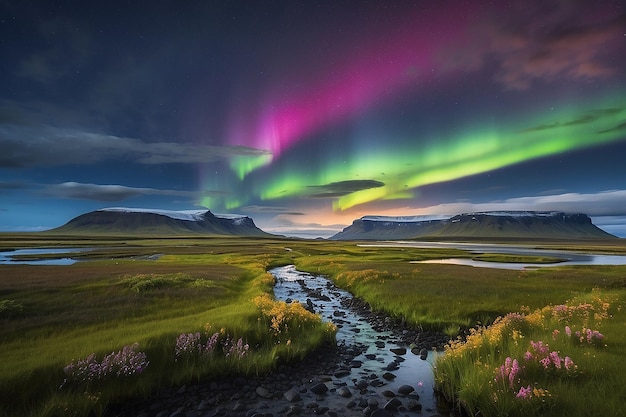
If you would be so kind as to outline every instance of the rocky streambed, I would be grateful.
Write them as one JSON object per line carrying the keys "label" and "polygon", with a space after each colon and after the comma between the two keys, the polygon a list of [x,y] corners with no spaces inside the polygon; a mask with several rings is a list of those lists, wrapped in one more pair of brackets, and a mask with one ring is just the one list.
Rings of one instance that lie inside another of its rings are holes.
{"label": "rocky streambed", "polygon": [[446,336],[419,332],[408,328],[388,317],[372,313],[368,306],[323,277],[300,272],[291,265],[270,270],[276,281],[274,292],[276,298],[289,302],[298,301],[311,310],[337,325],[337,346],[324,346],[300,362],[279,365],[275,372],[260,378],[240,377],[229,380],[213,381],[164,390],[148,401],[111,410],[111,415],[146,417],[185,417],[242,416],[248,417],[309,416],[319,415],[334,416],[450,416],[452,411],[439,404],[433,390],[432,364],[438,349],[447,341]]}

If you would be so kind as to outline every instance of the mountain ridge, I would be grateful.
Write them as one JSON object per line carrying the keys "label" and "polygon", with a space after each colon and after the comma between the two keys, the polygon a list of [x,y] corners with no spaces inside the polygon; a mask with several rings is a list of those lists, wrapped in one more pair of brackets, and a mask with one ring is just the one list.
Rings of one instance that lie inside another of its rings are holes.
{"label": "mountain ridge", "polygon": [[556,211],[485,211],[458,214],[441,218],[430,216],[404,216],[397,217],[375,216],[365,216],[356,220],[349,226],[328,239],[333,240],[394,240],[428,238],[438,239],[447,238],[476,238],[480,239],[497,238],[578,239],[604,239],[617,237],[595,226],[585,213],[568,213]]}
{"label": "mountain ridge", "polygon": [[215,215],[209,210],[198,210],[174,211],[155,209],[138,209],[115,207],[97,210],[79,215],[60,227],[50,230],[50,232],[76,234],[86,233],[101,234],[139,234],[154,235],[158,234],[189,235],[259,237],[269,237],[274,236],[258,228],[250,217],[246,216],[226,215]]}

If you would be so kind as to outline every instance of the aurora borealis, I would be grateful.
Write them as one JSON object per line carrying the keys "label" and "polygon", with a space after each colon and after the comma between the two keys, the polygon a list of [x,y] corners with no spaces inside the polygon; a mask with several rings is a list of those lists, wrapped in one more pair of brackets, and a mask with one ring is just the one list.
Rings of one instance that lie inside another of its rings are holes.
{"label": "aurora borealis", "polygon": [[247,214],[265,231],[300,236],[329,236],[362,215],[454,214],[474,210],[554,210],[585,212],[607,231],[626,237],[626,11],[620,1],[504,1],[382,2],[246,1],[187,2],[155,1],[144,7],[113,1],[95,8],[76,1],[16,3],[0,2],[3,85],[0,96],[0,230],[38,230],[58,226],[77,214],[111,205],[183,210],[205,207],[214,212]]}

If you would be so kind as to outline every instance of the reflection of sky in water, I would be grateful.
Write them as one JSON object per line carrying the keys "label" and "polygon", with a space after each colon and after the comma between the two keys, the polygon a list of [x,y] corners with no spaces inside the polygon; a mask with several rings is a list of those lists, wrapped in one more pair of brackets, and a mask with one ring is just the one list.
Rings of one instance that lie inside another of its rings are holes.
{"label": "reflection of sky in water", "polygon": [[465,250],[473,254],[492,253],[527,256],[541,256],[561,259],[563,262],[547,263],[523,263],[491,262],[461,258],[451,258],[420,261],[415,261],[412,263],[451,264],[501,269],[508,269],[521,270],[529,268],[551,267],[575,265],[626,265],[626,255],[610,255],[573,252],[569,251],[536,249],[522,246],[487,244],[481,244],[442,242],[399,242],[384,242],[372,244],[362,244],[358,246],[367,247],[391,247],[416,248],[444,248]]}
{"label": "reflection of sky in water", "polygon": [[27,255],[42,255],[59,254],[81,252],[81,251],[92,250],[85,248],[32,248],[28,249],[19,249],[11,251],[4,251],[0,252],[0,264],[42,265],[70,265],[75,263],[76,259],[66,258],[67,257],[52,259],[35,259],[23,260],[19,258],[15,259],[16,256]]}
{"label": "reflection of sky in water", "polygon": [[493,262],[481,261],[463,258],[450,258],[433,260],[419,261],[413,261],[412,263],[447,264],[461,265],[477,267],[519,270],[549,267],[565,266],[570,265],[622,265],[626,264],[626,256],[587,256],[588,260],[580,261],[568,261],[552,263],[515,263]]}

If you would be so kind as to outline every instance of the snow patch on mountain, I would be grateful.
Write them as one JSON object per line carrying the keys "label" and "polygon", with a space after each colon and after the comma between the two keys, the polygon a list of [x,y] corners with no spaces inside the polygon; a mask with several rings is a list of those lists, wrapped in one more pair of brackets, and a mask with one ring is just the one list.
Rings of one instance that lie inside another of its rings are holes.
{"label": "snow patch on mountain", "polygon": [[[188,221],[200,221],[204,220],[204,215],[210,211],[206,209],[198,210],[185,210],[179,211],[158,209],[142,208],[111,207],[109,208],[104,208],[96,211],[132,213],[147,213],[161,215],[169,217],[173,219]],[[235,225],[240,225],[246,220],[247,216],[235,214],[212,214],[216,217],[219,218],[232,220]]]}
{"label": "snow patch on mountain", "polygon": [[398,223],[410,223],[427,221],[438,220],[446,220],[452,217],[448,215],[426,215],[404,216],[379,216],[369,215],[367,216],[363,216],[360,220],[367,221],[387,222]]}
{"label": "snow patch on mountain", "polygon": [[466,213],[460,214],[465,216],[474,215],[482,215],[502,217],[508,216],[509,217],[551,217],[562,216],[567,213],[556,211],[488,211],[484,212],[476,212]]}

